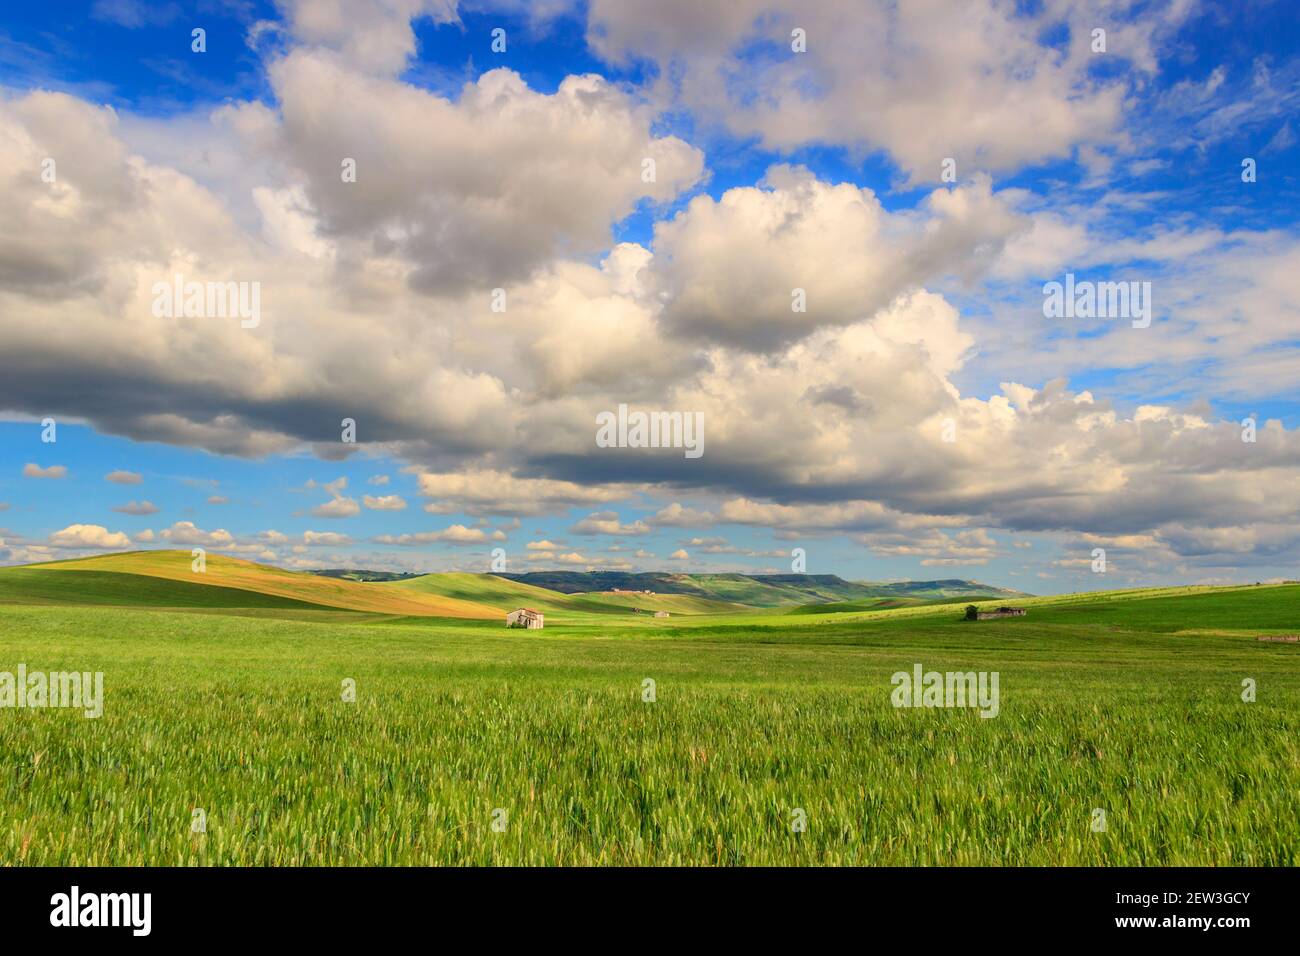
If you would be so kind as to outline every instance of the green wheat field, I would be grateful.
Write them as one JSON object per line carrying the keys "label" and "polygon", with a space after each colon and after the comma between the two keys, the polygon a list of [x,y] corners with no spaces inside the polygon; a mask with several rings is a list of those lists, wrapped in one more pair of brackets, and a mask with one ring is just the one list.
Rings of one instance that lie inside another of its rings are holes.
{"label": "green wheat field", "polygon": [[[1025,599],[1026,618],[967,623],[953,603],[805,614],[797,608],[758,610],[665,595],[673,616],[657,619],[595,595],[562,595],[484,575],[437,575],[395,583],[340,582],[211,557],[207,574],[191,574],[188,554],[156,552],[0,570],[0,669],[103,671],[104,716],[92,720],[71,709],[0,709],[0,864],[43,865],[1295,865],[1300,857],[1300,644],[1257,642],[1257,635],[1300,632],[1300,585],[1170,589]],[[998,671],[1001,714],[985,720],[973,709],[894,709],[890,676],[919,662],[927,670]],[[547,611],[543,631],[506,630],[500,610],[526,603]],[[1242,700],[1244,679],[1256,682],[1256,701]],[[1106,830],[1093,831],[1094,809],[1105,810]],[[344,681],[355,681],[356,702],[344,701]],[[198,809],[207,829],[193,832]]]}

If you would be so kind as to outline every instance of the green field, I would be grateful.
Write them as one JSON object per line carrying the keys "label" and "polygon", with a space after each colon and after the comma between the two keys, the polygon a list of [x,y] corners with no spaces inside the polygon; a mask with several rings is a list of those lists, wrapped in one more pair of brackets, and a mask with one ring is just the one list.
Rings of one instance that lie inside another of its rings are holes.
{"label": "green field", "polygon": [[[89,720],[73,709],[0,709],[0,863],[36,865],[731,864],[1295,865],[1300,857],[1300,645],[1256,642],[1257,634],[1300,632],[1300,586],[1178,589],[1027,599],[1028,618],[968,623],[953,604],[801,614],[788,609],[675,615],[668,620],[581,606],[591,595],[558,595],[543,632],[507,631],[500,621],[379,612],[390,589],[419,592],[418,581],[351,585],[376,591],[361,614],[312,602],[312,586],[266,571],[278,594],[261,593],[251,565],[223,585],[109,571],[111,558],[91,568],[0,569],[0,671],[103,671],[104,716]],[[970,709],[895,709],[890,676],[919,662],[927,670],[998,671],[1001,714],[986,720]],[[485,575],[438,596],[460,609],[516,600]],[[206,811],[206,834],[190,832],[195,807]],[[1106,832],[1089,829],[1094,807],[1106,810]],[[1256,680],[1258,700],[1242,702],[1242,679]],[[356,703],[340,699],[345,677],[356,681]],[[806,813],[806,831],[790,828],[796,807]],[[498,807],[508,814],[504,833],[491,827]],[[644,680],[655,681],[655,701],[641,699]]]}

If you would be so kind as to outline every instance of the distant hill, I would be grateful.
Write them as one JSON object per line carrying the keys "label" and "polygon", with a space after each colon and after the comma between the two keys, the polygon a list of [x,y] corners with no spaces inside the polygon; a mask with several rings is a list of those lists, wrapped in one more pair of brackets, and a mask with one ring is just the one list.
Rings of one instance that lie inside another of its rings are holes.
{"label": "distant hill", "polygon": [[448,572],[422,575],[390,583],[386,586],[400,592],[430,594],[485,605],[502,612],[523,606],[547,613],[562,611],[604,610],[599,606],[587,607],[579,596],[573,596],[484,573]]}
{"label": "distant hill", "polygon": [[503,611],[525,606],[546,613],[576,611],[592,613],[628,615],[634,608],[646,611],[666,610],[672,613],[719,613],[745,609],[734,604],[712,600],[702,596],[658,593],[651,595],[563,592],[503,576],[480,573],[433,573],[394,582],[389,586],[397,589],[441,596],[493,607]]}
{"label": "distant hill", "polygon": [[988,595],[931,598],[923,597],[882,597],[856,601],[836,602],[802,605],[790,609],[788,613],[797,615],[802,614],[818,615],[851,612],[877,611],[908,607],[931,606],[950,604],[964,604],[971,600],[988,601]]}
{"label": "distant hill", "polygon": [[320,569],[309,572],[317,575],[363,582],[389,582],[405,580],[421,576],[418,572],[400,572],[378,571],[359,569]]}
{"label": "distant hill", "polygon": [[155,550],[101,555],[4,570],[0,575],[0,604],[24,602],[299,610],[343,610],[395,615],[497,619],[504,611],[522,606],[552,613],[633,616],[633,612],[667,611],[674,616],[730,614],[757,608],[825,608],[828,612],[874,610],[940,601],[1010,599],[1022,594],[965,580],[884,583],[850,582],[835,575],[771,574],[767,575],[599,572],[534,572],[521,574],[447,573],[420,575],[336,568],[323,573],[295,572],[216,554],[208,555],[205,573],[194,573],[189,551]]}
{"label": "distant hill", "polygon": [[772,607],[862,601],[883,598],[908,598],[924,600],[940,600],[948,598],[1009,598],[1026,596],[1022,592],[960,579],[913,582],[872,583],[847,581],[836,575],[786,574],[695,574],[664,572],[591,572],[549,571],[496,575],[501,578],[567,594],[585,594],[590,597],[596,592],[649,590],[659,594],[676,594],[759,607]]}
{"label": "distant hill", "polygon": [[979,582],[961,579],[946,579],[933,581],[885,583],[864,585],[871,588],[878,594],[882,596],[915,597],[930,600],[938,600],[948,598],[964,598],[997,597],[1020,598],[1032,596],[1026,592],[984,584]]}

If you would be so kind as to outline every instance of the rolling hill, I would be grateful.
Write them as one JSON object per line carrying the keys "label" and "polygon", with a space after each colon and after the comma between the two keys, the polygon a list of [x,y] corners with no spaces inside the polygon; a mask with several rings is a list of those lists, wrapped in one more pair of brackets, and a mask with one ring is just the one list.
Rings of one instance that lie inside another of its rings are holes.
{"label": "rolling hill", "polygon": [[717,615],[766,609],[827,614],[881,610],[964,599],[1006,599],[1019,593],[961,580],[877,584],[847,581],[835,575],[774,575],[593,572],[535,572],[527,574],[439,573],[415,576],[343,569],[320,572],[297,572],[216,554],[207,555],[205,573],[193,572],[190,553],[179,549],[116,553],[0,570],[0,603],[57,604],[145,607],[278,609],[348,611],[398,616],[497,619],[503,612],[522,606],[553,614],[631,616],[635,610],[683,615]]}
{"label": "rolling hill", "polygon": [[242,589],[189,582],[141,574],[104,571],[79,570],[75,573],[42,567],[0,568],[0,604],[166,608],[335,610],[322,605],[277,595]]}
{"label": "rolling hill", "polygon": [[113,554],[4,569],[5,588],[0,593],[11,601],[29,594],[37,604],[60,592],[66,596],[63,603],[139,605],[150,599],[156,607],[263,607],[272,606],[360,611],[396,615],[492,619],[499,615],[493,607],[439,594],[410,591],[292,571],[216,554],[207,555],[205,573],[192,572],[190,552],[175,550],[157,550]]}
{"label": "rolling hill", "polygon": [[494,575],[478,573],[440,573],[423,575],[383,584],[382,588],[399,592],[438,596],[487,606],[501,612],[520,607],[527,607],[547,613],[562,611],[605,610],[601,605],[587,606],[580,596],[563,594],[529,584],[512,581]]}
{"label": "rolling hill", "polygon": [[362,582],[388,582],[405,580],[420,576],[420,574],[413,572],[395,572],[358,569],[317,569],[310,572],[314,574],[326,577],[342,578]]}
{"label": "rolling hill", "polygon": [[621,611],[641,610],[650,612],[663,610],[675,614],[721,614],[752,611],[753,607],[742,604],[685,594],[613,594],[601,592],[587,592],[579,595],[586,601]]}
{"label": "rolling hill", "polygon": [[384,586],[403,590],[436,595],[483,604],[503,612],[519,607],[528,607],[547,613],[581,612],[601,614],[629,614],[634,608],[652,611],[662,610],[683,614],[721,613],[749,609],[735,604],[692,595],[670,594],[641,595],[588,592],[566,593],[496,575],[477,573],[435,573],[393,582]]}
{"label": "rolling hill", "polygon": [[994,599],[1024,597],[1022,592],[959,579],[916,582],[873,583],[847,581],[836,575],[786,574],[697,574],[658,572],[576,572],[555,571],[498,575],[503,578],[564,593],[585,593],[608,592],[616,588],[631,591],[650,590],[659,595],[676,594],[754,607],[776,607],[889,598],[912,598],[931,600],[959,597]]}

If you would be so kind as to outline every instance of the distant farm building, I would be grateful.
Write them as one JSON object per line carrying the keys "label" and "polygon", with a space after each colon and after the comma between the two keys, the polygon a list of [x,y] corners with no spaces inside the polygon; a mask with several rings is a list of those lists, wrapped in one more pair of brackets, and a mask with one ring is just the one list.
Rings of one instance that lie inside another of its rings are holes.
{"label": "distant farm building", "polygon": [[542,629],[544,625],[544,615],[536,610],[525,608],[521,608],[510,612],[506,616],[506,625],[510,628]]}
{"label": "distant farm building", "polygon": [[656,593],[652,590],[646,589],[642,590],[630,589],[611,588],[607,593],[616,594],[648,594],[652,595]]}
{"label": "distant farm building", "polygon": [[979,610],[973,604],[966,608],[966,620],[985,620],[1025,616],[1027,613],[1026,609],[1005,606],[992,610]]}
{"label": "distant farm building", "polygon": [[659,618],[666,618],[670,617],[670,613],[666,611],[661,610],[654,613],[654,617]]}
{"label": "distant farm building", "polygon": [[1300,635],[1289,634],[1287,635],[1266,635],[1258,636],[1256,640],[1264,642],[1300,643]]}

